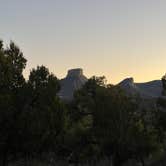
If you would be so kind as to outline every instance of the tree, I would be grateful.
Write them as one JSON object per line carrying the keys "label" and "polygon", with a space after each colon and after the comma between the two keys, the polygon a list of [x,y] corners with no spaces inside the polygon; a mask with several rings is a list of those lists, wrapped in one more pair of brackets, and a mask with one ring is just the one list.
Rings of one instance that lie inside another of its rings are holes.
{"label": "tree", "polygon": [[23,53],[20,51],[19,47],[14,44],[14,42],[11,42],[9,47],[8,48],[4,50],[5,57],[8,63],[7,67],[8,67],[9,82],[9,86],[10,90],[15,90],[20,87],[22,87],[25,82],[25,80],[23,76],[23,71],[25,68],[27,60],[23,57]]}
{"label": "tree", "polygon": [[149,122],[145,115],[145,111],[142,115],[143,110],[139,110],[138,103],[137,105],[138,99],[136,102],[129,97],[117,86],[112,87],[98,92],[98,94],[95,99],[96,100],[95,105],[96,107],[94,113],[94,130],[96,138],[100,144],[102,150],[108,157],[112,157],[114,165],[121,165],[129,159],[139,159],[144,166],[144,158],[147,157],[154,151],[158,148],[157,136],[155,128],[152,124],[152,118]]}
{"label": "tree", "polygon": [[49,71],[46,67],[42,66],[38,66],[37,69],[32,69],[27,84],[25,92],[24,90],[25,99],[23,99],[24,106],[22,114],[20,118],[21,123],[22,127],[21,131],[24,132],[21,134],[22,140],[22,151],[25,152],[25,155],[36,155],[51,151],[58,153],[59,148],[62,135],[63,135],[65,123],[65,107],[64,105],[57,96],[57,94],[60,88],[59,81],[54,75],[49,73]]}
{"label": "tree", "polygon": [[3,48],[3,43],[1,40],[0,45],[0,122],[1,126],[0,133],[0,149],[2,164],[6,165],[8,158],[9,155],[13,155],[17,151],[18,141],[18,133],[17,126],[18,128],[18,123],[17,119],[20,111],[19,107],[20,105],[18,98],[19,93],[21,88],[22,88],[25,83],[22,72],[25,67],[26,63],[26,59],[23,56],[23,54],[17,46],[12,42],[10,44],[9,48]]}
{"label": "tree", "polygon": [[162,92],[165,97],[166,93],[166,76],[165,74],[162,78],[162,80],[163,92]]}
{"label": "tree", "polygon": [[78,164],[78,162],[85,162],[93,159],[97,157],[99,151],[98,146],[93,139],[93,134],[92,136],[91,131],[93,124],[93,108],[95,103],[94,102],[93,98],[96,94],[96,89],[101,86],[105,87],[105,77],[95,77],[95,76],[88,80],[88,81],[81,89],[75,92],[74,96],[74,100],[69,103],[68,106],[68,114],[69,118],[68,125],[68,129],[66,135],[66,147],[68,147],[70,161],[75,162],[73,163]]}
{"label": "tree", "polygon": [[[121,165],[129,159],[139,159],[144,165],[144,157],[148,157],[153,151],[156,147],[156,142],[157,140],[155,130],[152,125],[148,124],[147,126],[147,121],[143,118],[138,109],[138,105],[136,100],[133,100],[125,94],[121,88],[117,86],[107,86],[101,78],[93,77],[84,85],[82,89],[75,93],[75,97],[71,111],[71,115],[73,119],[75,126],[81,125],[81,131],[84,133],[79,141],[84,140],[84,145],[82,142],[76,145],[77,149],[76,148],[76,152],[79,146],[82,151],[75,153],[80,155],[84,152],[83,148],[88,149],[88,147],[94,147],[98,149],[97,154],[93,153],[94,155],[101,156],[107,156],[108,158],[112,158],[114,165]],[[83,144],[83,147],[80,146]]]}

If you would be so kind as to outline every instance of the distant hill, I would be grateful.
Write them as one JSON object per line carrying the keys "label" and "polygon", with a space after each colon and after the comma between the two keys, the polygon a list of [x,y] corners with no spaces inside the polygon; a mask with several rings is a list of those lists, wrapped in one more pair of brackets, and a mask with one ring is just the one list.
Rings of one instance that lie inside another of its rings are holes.
{"label": "distant hill", "polygon": [[133,95],[137,95],[137,93],[140,97],[145,98],[157,98],[162,96],[162,81],[160,80],[156,80],[148,82],[142,83],[135,83],[133,78],[128,78],[119,83],[120,87],[126,91],[126,93]]}
{"label": "distant hill", "polygon": [[78,90],[79,89],[86,83],[87,79],[83,74],[83,70],[80,68],[76,68],[78,69],[74,69],[68,70],[68,73],[66,77],[60,81],[61,87],[60,94],[59,92],[59,97],[63,99],[64,100],[72,100],[73,98],[74,91]]}
{"label": "distant hill", "polygon": [[[154,98],[154,99],[162,96],[162,84],[161,80],[156,80],[148,82],[142,83],[135,83],[133,78],[126,78],[118,84],[122,89],[124,89],[127,94],[132,95],[138,95],[142,98],[149,99]],[[81,68],[78,68],[74,69],[68,70],[67,76],[63,79],[60,81],[61,87],[61,89],[58,96],[64,100],[72,100],[73,98],[74,91],[75,91],[81,88],[86,82],[88,80],[86,76],[84,76],[83,71]]]}

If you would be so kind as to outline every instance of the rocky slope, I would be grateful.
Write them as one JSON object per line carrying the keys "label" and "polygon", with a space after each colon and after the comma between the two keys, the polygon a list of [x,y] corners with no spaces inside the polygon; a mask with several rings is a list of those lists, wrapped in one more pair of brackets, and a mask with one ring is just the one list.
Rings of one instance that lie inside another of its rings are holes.
{"label": "rocky slope", "polygon": [[[137,95],[144,99],[155,99],[162,96],[162,84],[161,80],[156,80],[148,82],[142,83],[135,83],[133,78],[126,78],[118,84],[121,88],[125,90],[127,94],[135,96]],[[61,85],[61,89],[59,95],[59,97],[63,99],[64,100],[72,100],[73,98],[74,91],[78,90],[79,89],[85,84],[87,80],[86,76],[84,76],[83,71],[81,68],[78,68],[74,69],[68,70],[67,76],[63,79],[60,81]]]}
{"label": "rocky slope", "polygon": [[162,84],[161,80],[156,80],[144,83],[135,83],[133,79],[134,78],[128,78],[124,80],[117,85],[121,86],[128,94],[134,95],[138,95],[143,98],[157,98],[162,96]]}
{"label": "rocky slope", "polygon": [[75,91],[79,89],[84,85],[87,80],[87,79],[83,74],[83,70],[79,68],[75,69],[68,70],[68,73],[66,77],[60,81],[61,87],[60,94],[59,92],[59,97],[63,99],[64,100],[72,100],[74,92]]}

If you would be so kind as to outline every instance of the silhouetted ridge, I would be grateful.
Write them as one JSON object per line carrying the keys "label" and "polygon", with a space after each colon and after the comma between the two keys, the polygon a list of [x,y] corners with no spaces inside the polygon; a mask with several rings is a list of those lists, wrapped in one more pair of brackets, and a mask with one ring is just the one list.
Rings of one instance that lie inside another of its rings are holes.
{"label": "silhouetted ridge", "polygon": [[68,70],[67,76],[63,79],[60,81],[61,85],[61,89],[59,94],[60,98],[64,99],[65,100],[71,100],[73,99],[73,95],[75,91],[79,89],[84,85],[87,80],[87,79],[83,74],[83,70],[81,68],[78,68],[74,69]]}
{"label": "silhouetted ridge", "polygon": [[83,70],[80,68],[76,68],[78,69],[74,69],[68,70],[68,72],[67,77],[78,77],[83,76]]}
{"label": "silhouetted ridge", "polygon": [[161,96],[162,94],[162,84],[161,80],[156,80],[148,82],[142,83],[134,83],[134,79],[132,78],[128,78],[126,79],[119,83],[119,84],[126,92],[127,93],[133,95],[139,95],[140,97],[147,98],[156,98]]}
{"label": "silhouetted ridge", "polygon": [[[137,95],[143,98],[157,98],[162,96],[162,89],[163,89],[161,80],[156,80],[148,82],[142,83],[135,83],[133,78],[131,77],[125,79],[118,84],[122,89],[124,89],[127,94],[130,95],[136,96]],[[87,79],[84,75],[83,72],[83,71],[81,68],[78,68],[74,69],[68,70],[67,76],[63,79],[60,81],[61,85],[61,89],[59,95],[63,100],[72,100],[74,92],[79,89],[86,83]]]}

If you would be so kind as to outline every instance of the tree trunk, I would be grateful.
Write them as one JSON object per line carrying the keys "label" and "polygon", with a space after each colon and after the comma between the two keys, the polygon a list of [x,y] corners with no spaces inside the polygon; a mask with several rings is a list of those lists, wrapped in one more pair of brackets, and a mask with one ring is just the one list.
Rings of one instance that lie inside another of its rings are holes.
{"label": "tree trunk", "polygon": [[3,156],[2,159],[2,164],[3,166],[7,166],[8,165],[7,160],[7,153],[3,152],[5,153],[1,156]]}
{"label": "tree trunk", "polygon": [[113,166],[121,166],[122,164],[120,161],[120,159],[116,153],[114,156],[113,154]]}
{"label": "tree trunk", "polygon": [[140,156],[140,161],[142,165],[143,166],[145,166],[145,163],[143,158],[141,157]]}

